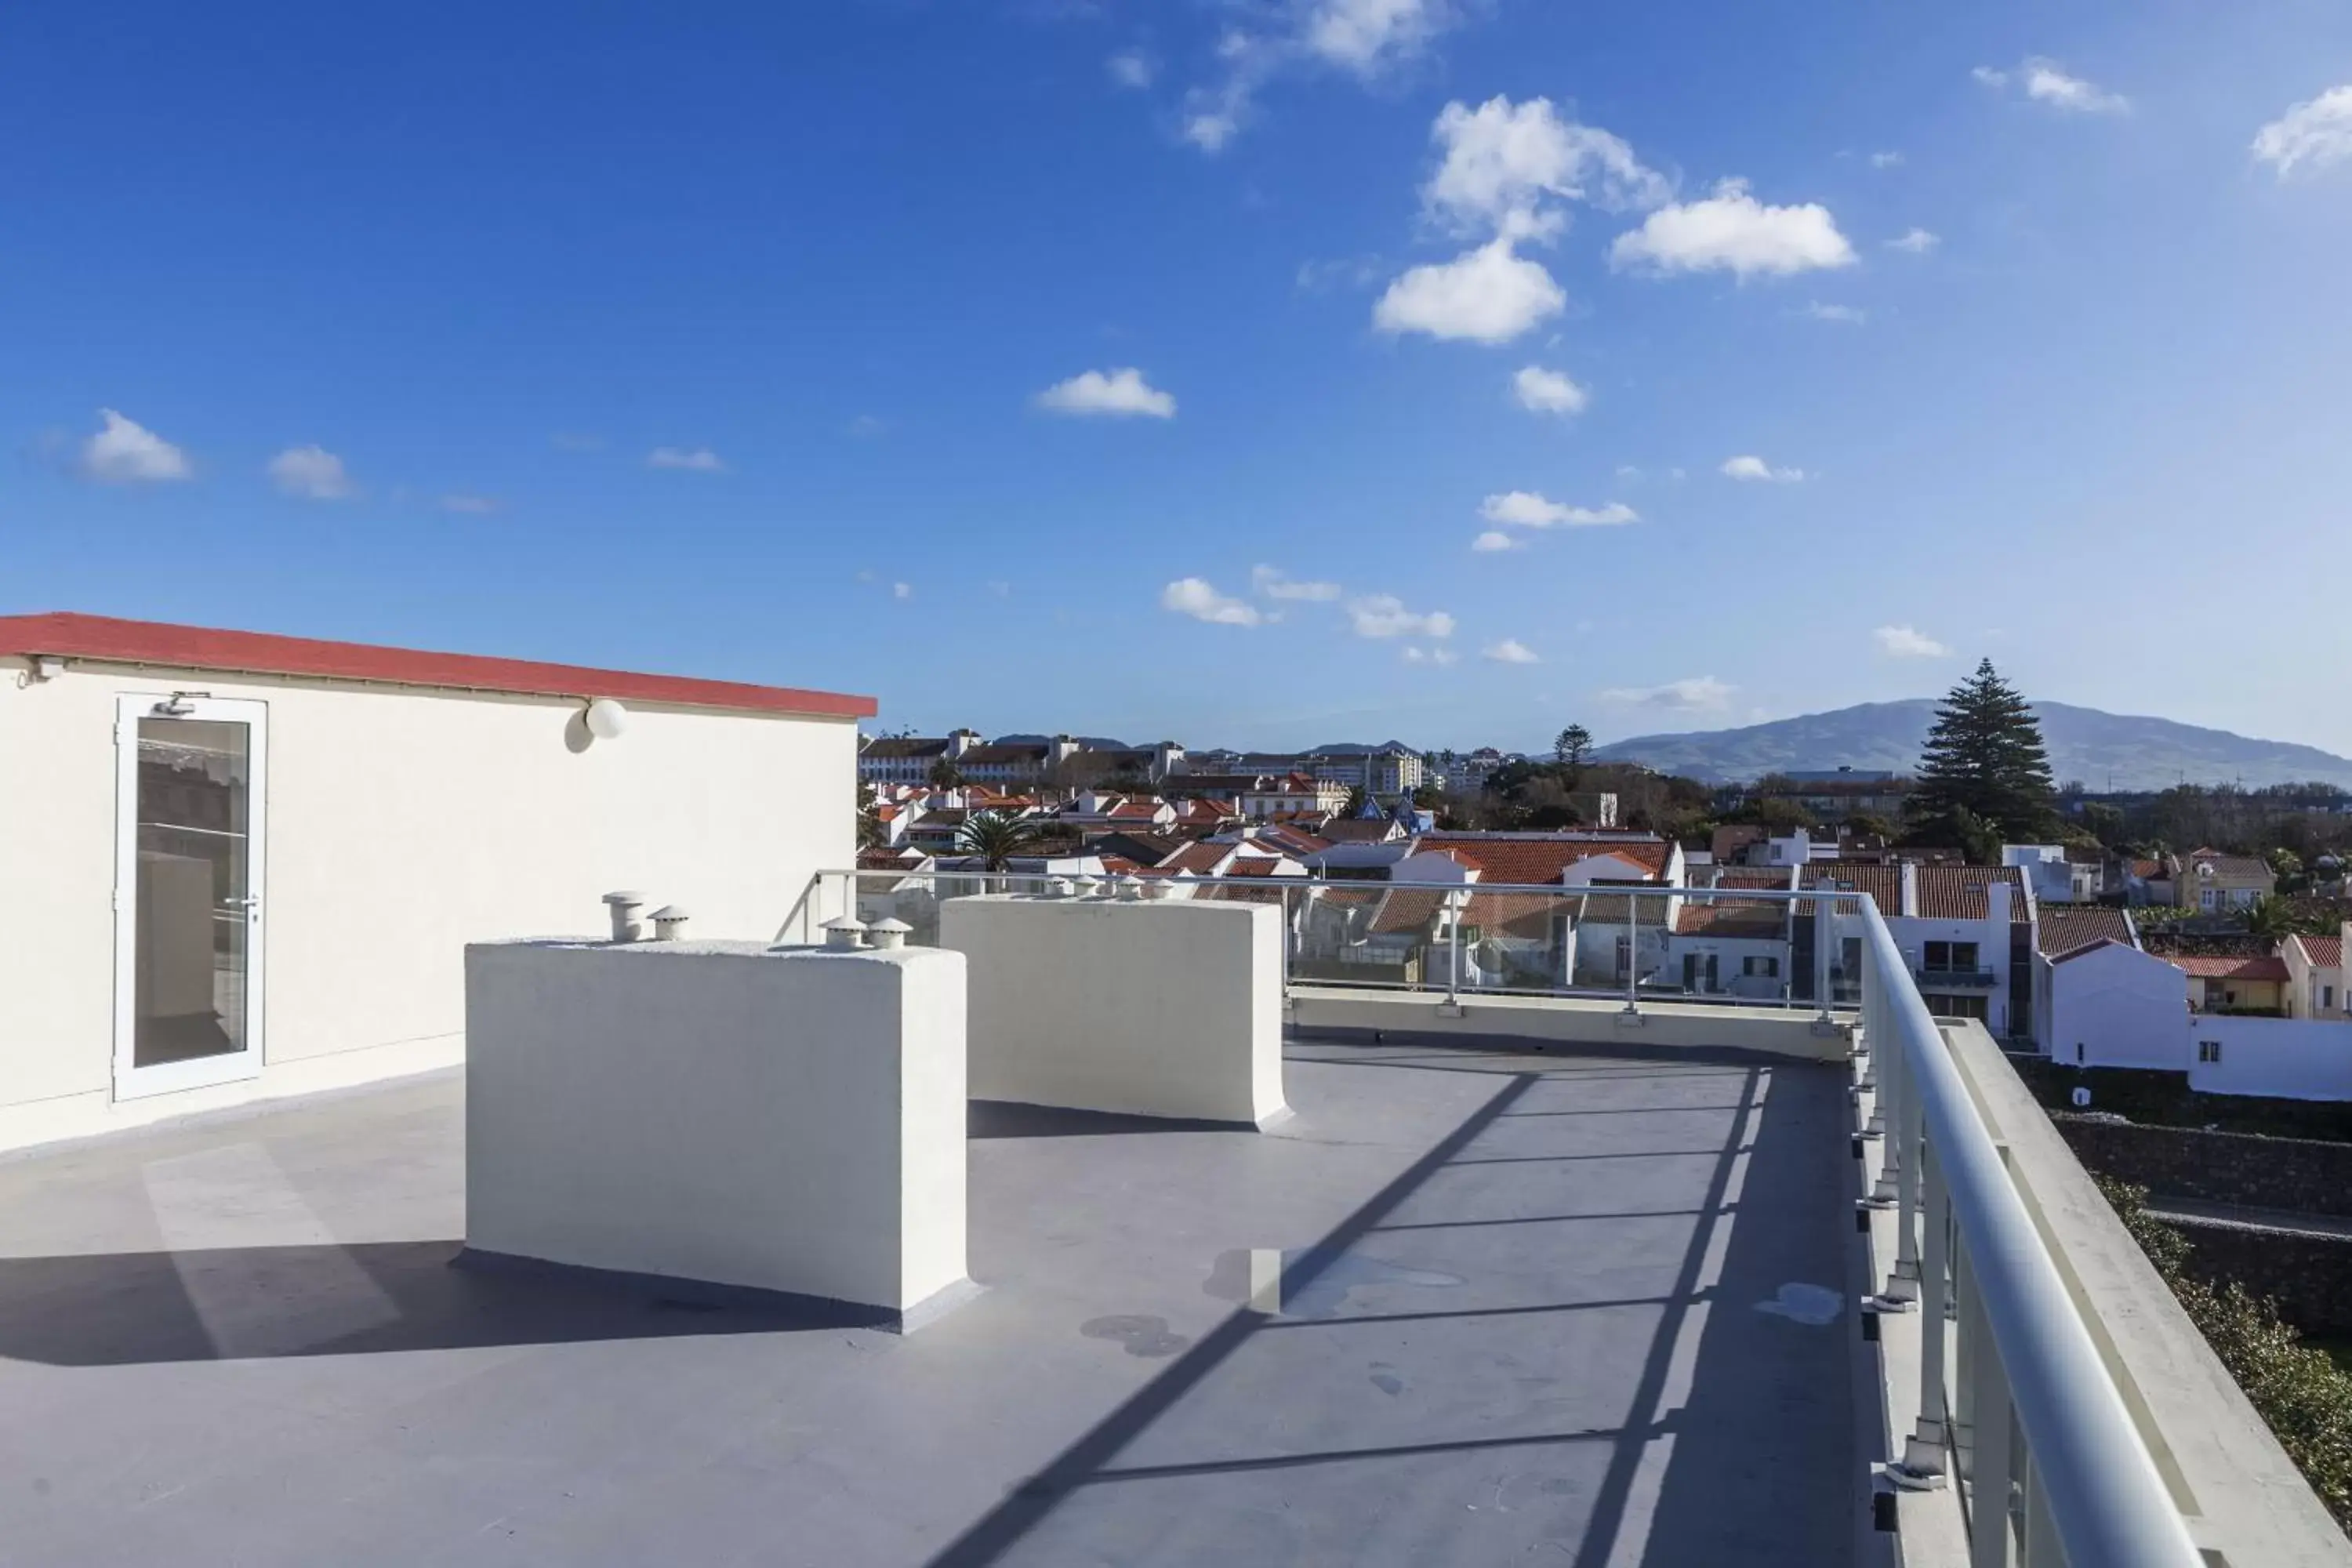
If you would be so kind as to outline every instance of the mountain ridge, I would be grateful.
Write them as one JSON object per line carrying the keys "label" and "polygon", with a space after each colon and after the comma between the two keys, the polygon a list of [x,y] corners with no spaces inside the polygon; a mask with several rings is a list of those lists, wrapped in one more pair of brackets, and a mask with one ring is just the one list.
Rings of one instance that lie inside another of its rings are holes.
{"label": "mountain ridge", "polygon": [[[2179,784],[2242,783],[2248,787],[2317,781],[2352,789],[2352,760],[2300,743],[2264,740],[2146,715],[2120,715],[2056,701],[2035,702],[2055,780],[2062,784],[2078,781],[2093,791],[2157,791]],[[1631,762],[1711,782],[1745,782],[1775,771],[1848,768],[1913,773],[1938,700],[1922,698],[1851,707],[1725,730],[1643,735],[1596,747],[1594,760]]]}

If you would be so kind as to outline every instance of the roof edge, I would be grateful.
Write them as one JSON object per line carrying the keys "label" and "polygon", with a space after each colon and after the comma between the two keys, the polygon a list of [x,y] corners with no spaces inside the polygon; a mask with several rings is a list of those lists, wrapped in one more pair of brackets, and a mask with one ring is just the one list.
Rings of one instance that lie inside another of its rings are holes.
{"label": "roof edge", "polygon": [[877,700],[865,696],[474,655],[438,652],[59,612],[0,617],[0,657],[48,657],[222,673],[295,677],[555,698],[603,698],[698,708],[829,718],[864,719],[878,712]]}

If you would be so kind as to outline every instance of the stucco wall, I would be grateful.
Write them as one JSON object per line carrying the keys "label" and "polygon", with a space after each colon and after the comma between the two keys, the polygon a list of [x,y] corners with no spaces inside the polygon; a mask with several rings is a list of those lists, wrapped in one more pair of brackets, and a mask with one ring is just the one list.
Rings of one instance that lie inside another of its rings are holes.
{"label": "stucco wall", "polygon": [[2042,1043],[2053,1060],[2069,1065],[2186,1070],[2190,1059],[2187,975],[2172,965],[2141,952],[2107,945],[2046,967],[2049,1033]]}
{"label": "stucco wall", "polygon": [[629,886],[691,909],[695,934],[769,937],[815,868],[849,863],[854,840],[854,722],[631,705],[627,731],[614,741],[588,742],[573,700],[77,665],[46,683],[22,680],[21,663],[0,661],[0,847],[14,932],[0,964],[0,1145],[93,1130],[111,1086],[117,696],[189,689],[268,704],[268,858],[261,939],[266,944],[266,1056],[273,1069],[404,1043],[440,1041],[439,1056],[454,1060],[462,1026],[462,949],[470,940],[598,930],[603,891]]}
{"label": "stucco wall", "polygon": [[806,1295],[903,1311],[965,1279],[965,984],[962,955],[917,948],[889,952],[766,952],[758,943],[497,943],[467,950],[467,1244],[469,1249],[580,1267]]}
{"label": "stucco wall", "polygon": [[[2200,1014],[2190,1019],[2189,1081],[2192,1088],[2207,1092],[2307,1100],[2352,1100],[2352,1023]],[[2200,1061],[2200,1046],[2208,1041],[2220,1047],[2219,1061]]]}
{"label": "stucco wall", "polygon": [[970,1089],[974,1098],[1172,1118],[1264,1124],[1286,1113],[1281,1061],[1282,923],[1275,905],[1210,902],[1134,902],[993,895],[949,900],[941,909],[940,943],[969,958]]}

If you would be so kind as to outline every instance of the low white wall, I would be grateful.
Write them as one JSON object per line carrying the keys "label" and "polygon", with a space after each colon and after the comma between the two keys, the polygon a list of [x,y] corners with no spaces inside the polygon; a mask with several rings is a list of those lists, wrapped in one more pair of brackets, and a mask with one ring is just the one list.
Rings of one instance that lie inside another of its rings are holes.
{"label": "low white wall", "polygon": [[[48,682],[20,680],[21,660],[0,660],[0,798],[25,807],[0,818],[0,862],[16,923],[0,987],[0,1148],[87,1133],[320,1083],[357,1081],[454,1059],[462,1049],[463,944],[520,932],[594,929],[604,891],[630,887],[692,910],[696,935],[767,937],[817,868],[849,863],[854,847],[854,721],[630,704],[628,731],[614,741],[588,742],[573,700],[77,663]],[[269,756],[261,940],[266,946],[264,1078],[243,1088],[112,1104],[117,698],[183,689],[268,703]],[[290,1070],[329,1058],[350,1058],[332,1067]]]}
{"label": "low white wall", "polygon": [[[2352,1023],[2198,1013],[2189,1021],[2189,1081],[2192,1089],[2206,1092],[2319,1100],[2352,1100]],[[2219,1047],[2220,1060],[2204,1061],[2201,1045]]]}
{"label": "low white wall", "polygon": [[941,943],[969,959],[970,1089],[974,1098],[1164,1117],[1265,1125],[1286,1113],[1281,1061],[1282,923],[1276,905],[1187,901],[1137,902],[996,895],[950,900],[942,906]]}
{"label": "low white wall", "polygon": [[823,1298],[905,1313],[963,1284],[965,1274],[965,959],[932,949],[878,952],[769,952],[756,944],[520,942],[467,948],[467,1184],[468,1252]]}
{"label": "low white wall", "polygon": [[1500,1038],[1567,1045],[1752,1050],[1813,1060],[1844,1060],[1851,1048],[1843,1028],[1817,1034],[1814,1012],[1803,1007],[1768,1009],[1737,1005],[1642,1000],[1639,1025],[1622,1021],[1623,1003],[1592,999],[1465,995],[1457,1013],[1439,994],[1318,986],[1297,986],[1292,993],[1292,1026],[1298,1031],[1341,1030],[1455,1037],[1466,1044]]}

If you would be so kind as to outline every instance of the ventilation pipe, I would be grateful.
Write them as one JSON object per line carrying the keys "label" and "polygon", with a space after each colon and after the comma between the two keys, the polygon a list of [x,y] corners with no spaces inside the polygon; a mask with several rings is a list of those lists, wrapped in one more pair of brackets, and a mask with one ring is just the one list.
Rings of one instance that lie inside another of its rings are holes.
{"label": "ventilation pipe", "polygon": [[644,931],[635,919],[635,913],[646,902],[646,895],[632,890],[615,890],[604,895],[602,901],[607,906],[611,922],[611,941],[617,943],[632,942],[640,940]]}

